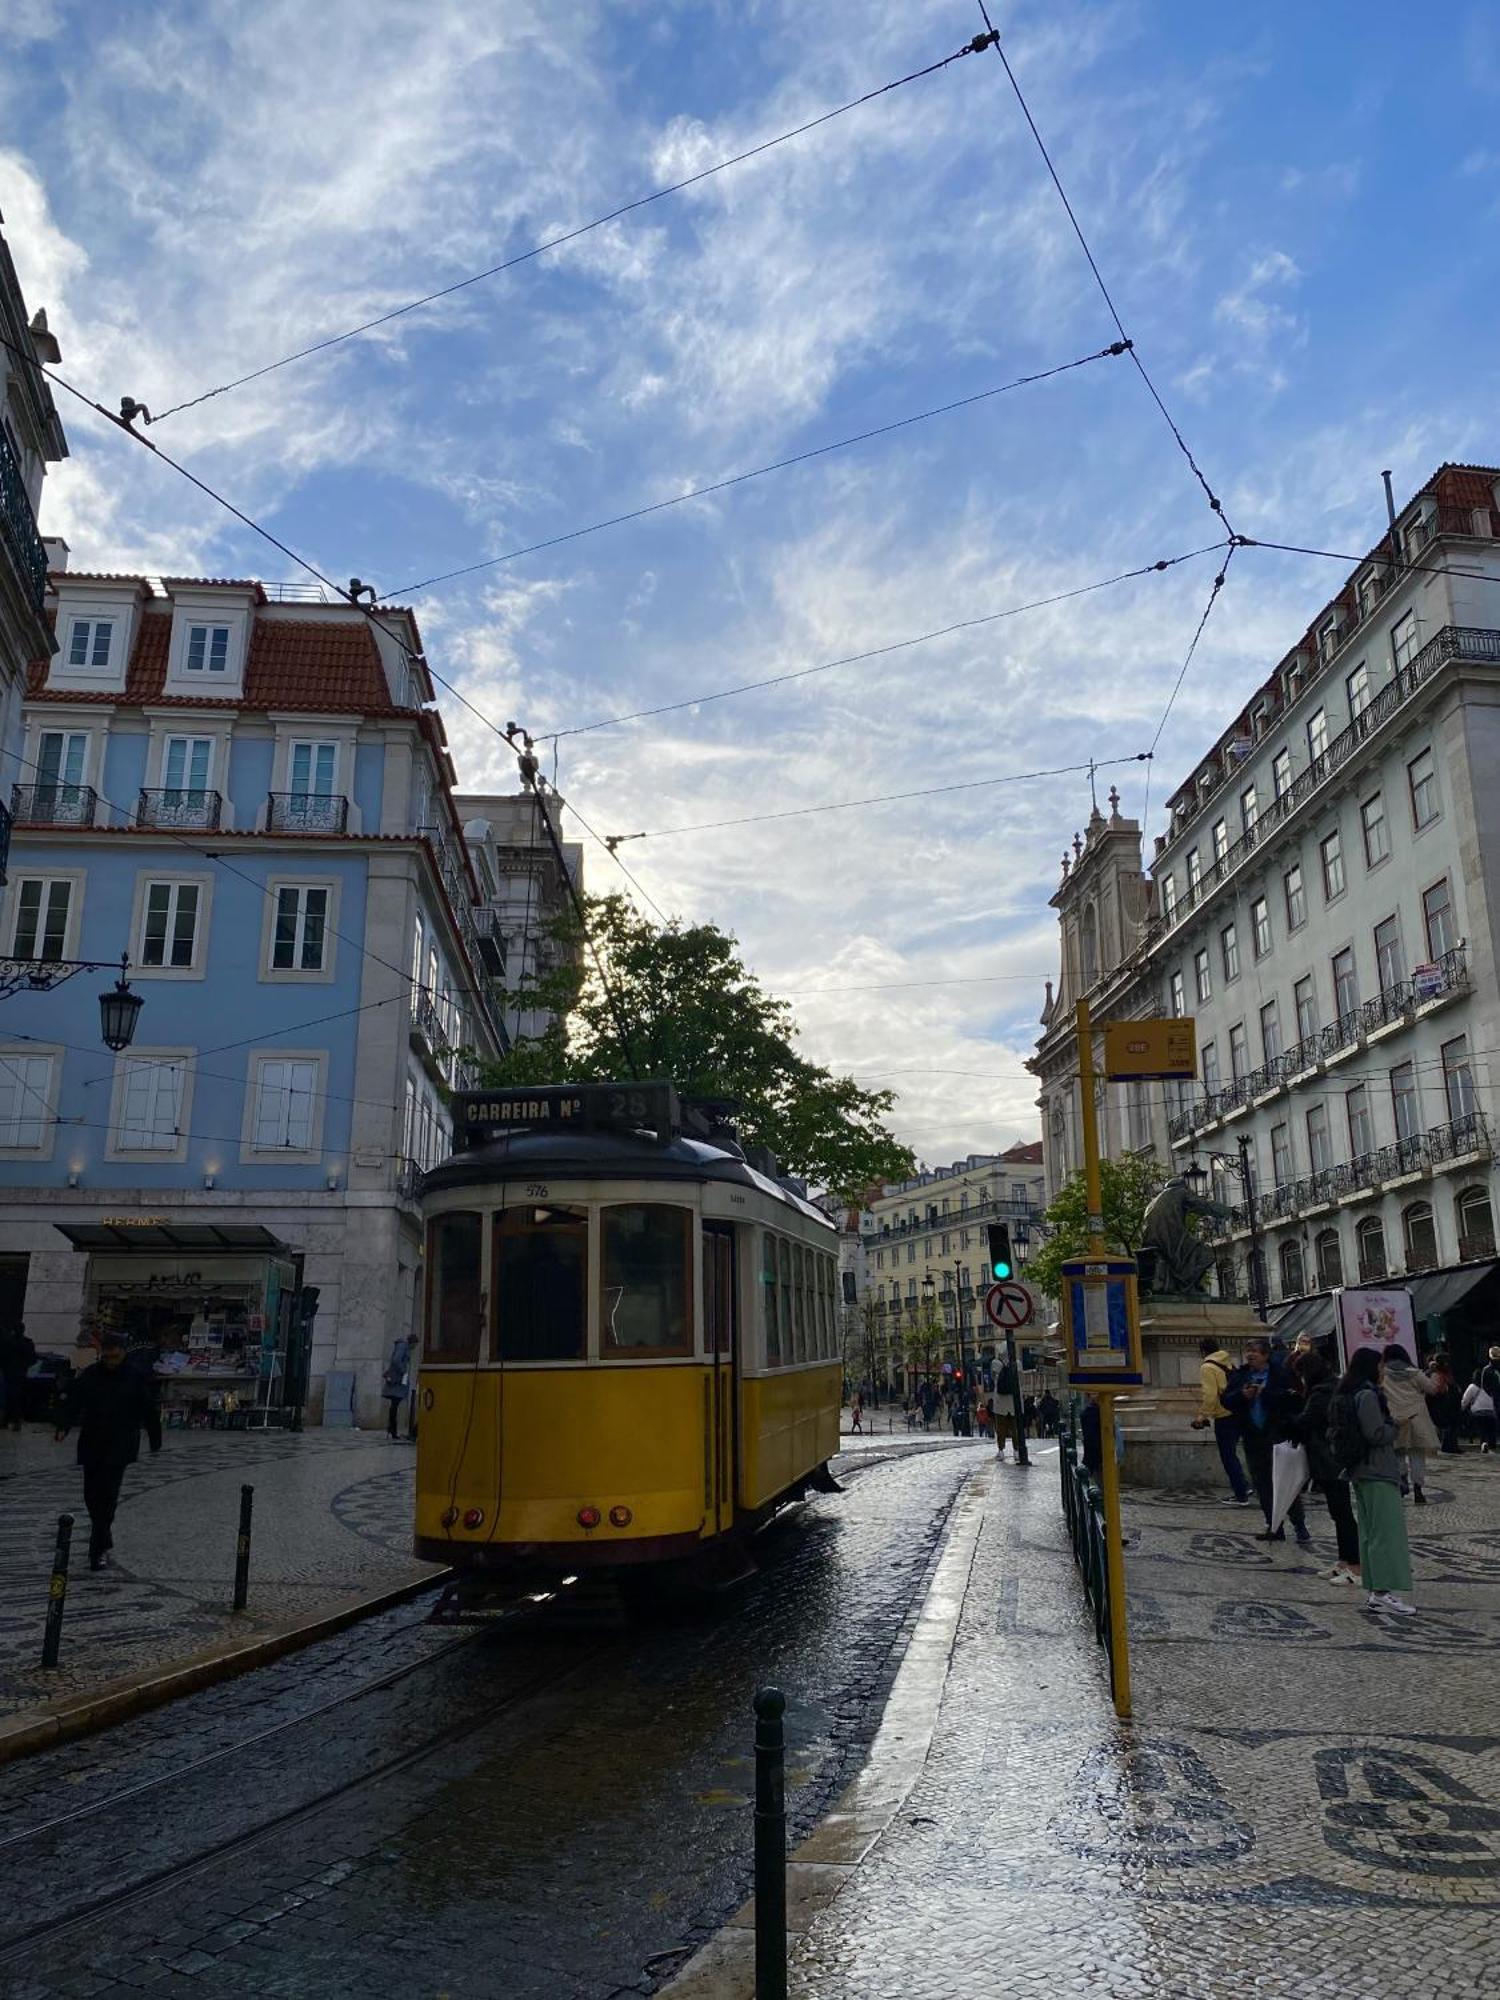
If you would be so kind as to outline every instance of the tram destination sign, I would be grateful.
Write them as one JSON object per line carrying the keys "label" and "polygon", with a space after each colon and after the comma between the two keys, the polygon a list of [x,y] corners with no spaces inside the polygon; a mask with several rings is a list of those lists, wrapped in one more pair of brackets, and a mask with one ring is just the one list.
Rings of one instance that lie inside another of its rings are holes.
{"label": "tram destination sign", "polygon": [[455,1099],[455,1134],[458,1145],[469,1149],[529,1131],[561,1132],[654,1131],[663,1142],[680,1129],[680,1109],[675,1087],[667,1081],[639,1083],[603,1083],[486,1090],[458,1093]]}

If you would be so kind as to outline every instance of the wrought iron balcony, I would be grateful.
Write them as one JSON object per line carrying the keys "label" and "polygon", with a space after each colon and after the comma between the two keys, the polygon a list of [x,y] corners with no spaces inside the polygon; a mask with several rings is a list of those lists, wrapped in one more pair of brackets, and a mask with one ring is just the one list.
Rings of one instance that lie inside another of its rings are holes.
{"label": "wrought iron balcony", "polygon": [[424,1171],[417,1161],[408,1157],[398,1157],[395,1163],[396,1171],[396,1188],[399,1195],[406,1200],[416,1200],[424,1177]]}
{"label": "wrought iron balcony", "polygon": [[96,817],[97,795],[93,787],[62,783],[45,783],[37,785],[15,786],[12,792],[12,811],[15,822],[34,825],[71,826],[93,826]]}
{"label": "wrought iron balcony", "polygon": [[200,789],[144,788],[139,792],[136,819],[137,827],[203,830],[217,830],[221,824],[222,798],[217,791]]}
{"label": "wrought iron balcony", "polygon": [[481,962],[485,970],[497,975],[503,975],[506,968],[506,953],[504,940],[500,925],[500,912],[493,903],[477,906],[471,913]]}
{"label": "wrought iron balcony", "polygon": [[1417,1133],[1269,1189],[1258,1196],[1257,1212],[1264,1223],[1299,1216],[1308,1210],[1355,1197],[1407,1176],[1427,1172],[1451,1162],[1489,1153],[1491,1146],[1484,1114],[1474,1110],[1422,1133]]}
{"label": "wrought iron balcony", "polygon": [[268,797],[267,832],[335,834],[346,832],[350,801],[344,796],[301,792],[270,793]]}
{"label": "wrought iron balcony", "polygon": [[0,537],[21,579],[23,594],[36,611],[41,612],[46,589],[47,557],[23,480],[20,464],[4,429],[0,426]]}
{"label": "wrought iron balcony", "polygon": [[434,1057],[440,1061],[445,1060],[451,1053],[451,1045],[440,1013],[431,995],[425,989],[417,988],[414,993],[412,1031],[421,1037]]}

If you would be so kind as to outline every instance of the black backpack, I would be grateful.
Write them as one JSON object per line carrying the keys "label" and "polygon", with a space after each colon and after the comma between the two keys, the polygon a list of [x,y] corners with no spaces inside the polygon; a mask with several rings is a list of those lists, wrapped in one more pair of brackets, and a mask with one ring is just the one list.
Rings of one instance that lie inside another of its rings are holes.
{"label": "black backpack", "polygon": [[1350,1477],[1368,1456],[1368,1445],[1360,1425],[1355,1396],[1337,1391],[1330,1400],[1327,1435],[1328,1449],[1342,1477]]}

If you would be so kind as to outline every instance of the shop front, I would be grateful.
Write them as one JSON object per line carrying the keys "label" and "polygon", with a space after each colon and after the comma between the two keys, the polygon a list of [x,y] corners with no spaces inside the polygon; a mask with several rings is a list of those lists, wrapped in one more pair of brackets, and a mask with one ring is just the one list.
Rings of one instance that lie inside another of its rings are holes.
{"label": "shop front", "polygon": [[164,1425],[181,1427],[262,1428],[294,1421],[302,1399],[295,1335],[300,1324],[298,1264],[286,1246],[261,1225],[184,1223],[163,1215],[102,1216],[97,1222],[55,1225],[79,1253],[88,1256],[78,1345],[93,1349],[107,1331],[122,1334],[136,1366],[150,1367],[158,1384]]}

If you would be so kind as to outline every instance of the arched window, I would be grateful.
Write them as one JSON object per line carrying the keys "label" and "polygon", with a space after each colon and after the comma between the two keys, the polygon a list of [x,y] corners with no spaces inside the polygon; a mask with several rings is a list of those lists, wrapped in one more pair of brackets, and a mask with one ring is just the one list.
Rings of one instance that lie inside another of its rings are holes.
{"label": "arched window", "polygon": [[1302,1296],[1306,1290],[1304,1262],[1301,1245],[1295,1238],[1283,1241],[1279,1251],[1279,1260],[1282,1296],[1289,1298]]}
{"label": "arched window", "polygon": [[1424,1201],[1410,1204],[1403,1212],[1403,1229],[1408,1270],[1415,1271],[1435,1268],[1438,1262],[1437,1239],[1432,1206]]}
{"label": "arched window", "polygon": [[1362,1220],[1357,1227],[1358,1266],[1360,1283],[1370,1283],[1384,1278],[1388,1271],[1383,1225],[1378,1217],[1370,1216]]}
{"label": "arched window", "polygon": [[1082,973],[1083,985],[1086,990],[1096,982],[1099,973],[1098,952],[1098,929],[1096,913],[1093,905],[1088,905],[1084,911],[1082,921]]}
{"label": "arched window", "polygon": [[1051,1136],[1055,1186],[1060,1186],[1070,1172],[1067,1137],[1067,1121],[1063,1106],[1059,1103],[1054,1106],[1051,1121]]}
{"label": "arched window", "polygon": [[1495,1243],[1493,1216],[1488,1190],[1481,1186],[1472,1186],[1461,1191],[1455,1201],[1460,1261],[1495,1256]]}
{"label": "arched window", "polygon": [[1341,1241],[1337,1230],[1330,1228],[1319,1233],[1315,1240],[1314,1249],[1319,1284],[1321,1288],[1331,1288],[1343,1285],[1343,1274]]}

